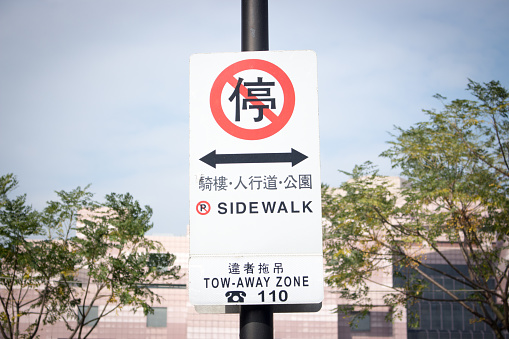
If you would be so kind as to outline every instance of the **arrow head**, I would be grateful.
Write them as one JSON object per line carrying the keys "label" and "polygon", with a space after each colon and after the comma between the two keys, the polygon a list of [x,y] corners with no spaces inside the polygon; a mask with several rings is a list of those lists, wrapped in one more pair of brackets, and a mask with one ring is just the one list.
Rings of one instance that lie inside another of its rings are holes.
{"label": "arrow head", "polygon": [[309,157],[299,152],[292,148],[291,151],[291,157],[292,167],[296,165],[304,160],[308,158]]}
{"label": "arrow head", "polygon": [[216,154],[216,150],[213,151],[203,157],[198,160],[200,160],[205,163],[214,168],[216,168],[216,159],[217,161]]}

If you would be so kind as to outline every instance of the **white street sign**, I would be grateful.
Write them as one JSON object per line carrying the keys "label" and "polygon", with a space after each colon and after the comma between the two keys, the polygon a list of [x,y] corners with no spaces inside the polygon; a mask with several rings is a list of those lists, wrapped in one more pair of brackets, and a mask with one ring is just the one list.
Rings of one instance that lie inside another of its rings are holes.
{"label": "white street sign", "polygon": [[190,63],[190,242],[189,283],[191,303],[195,305],[296,304],[319,304],[323,298],[323,287],[320,176],[318,122],[317,77],[316,54],[311,51],[274,52],[270,51],[192,55]]}

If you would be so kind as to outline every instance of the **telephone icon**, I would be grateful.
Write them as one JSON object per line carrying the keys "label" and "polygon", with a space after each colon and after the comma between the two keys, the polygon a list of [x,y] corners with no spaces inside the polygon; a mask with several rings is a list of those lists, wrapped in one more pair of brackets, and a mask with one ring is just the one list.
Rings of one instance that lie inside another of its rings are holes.
{"label": "telephone icon", "polygon": [[229,303],[234,302],[244,302],[244,298],[246,297],[246,293],[243,291],[229,291],[224,295],[228,298],[227,300]]}

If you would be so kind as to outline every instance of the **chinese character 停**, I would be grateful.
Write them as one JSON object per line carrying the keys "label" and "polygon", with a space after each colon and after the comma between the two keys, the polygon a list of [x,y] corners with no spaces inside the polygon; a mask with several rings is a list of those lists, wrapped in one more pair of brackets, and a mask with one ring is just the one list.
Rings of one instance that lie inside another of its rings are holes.
{"label": "chinese character \u505c", "polygon": [[[257,82],[244,82],[244,87],[242,86],[243,78],[239,77],[235,88],[229,99],[230,102],[235,99],[235,121],[240,121],[240,95],[245,97],[242,101],[242,110],[251,109],[258,109],[258,115],[254,119],[255,122],[260,122],[264,116],[264,109],[268,109],[270,103],[270,109],[275,109],[276,107],[275,99],[270,97],[270,87],[274,86],[276,82],[264,82],[262,77],[257,77]],[[247,94],[245,90],[247,87]],[[263,102],[269,103],[267,105]],[[247,105],[249,102],[249,108]]]}

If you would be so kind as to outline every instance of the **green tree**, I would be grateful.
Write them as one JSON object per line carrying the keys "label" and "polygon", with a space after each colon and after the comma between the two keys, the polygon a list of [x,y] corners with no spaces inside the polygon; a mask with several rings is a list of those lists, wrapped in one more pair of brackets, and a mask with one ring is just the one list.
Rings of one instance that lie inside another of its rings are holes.
{"label": "green tree", "polygon": [[[153,212],[149,206],[142,207],[130,194],[108,194],[103,203],[94,202],[88,187],[56,192],[59,200],[48,202],[46,207],[40,214],[25,206],[25,196],[16,198],[20,207],[13,214],[7,194],[14,186],[11,182],[16,179],[11,175],[1,177],[6,183],[2,203],[2,240],[8,239],[2,243],[2,276],[11,277],[7,296],[2,295],[3,314],[2,333],[6,338],[17,338],[20,332],[12,329],[26,323],[37,309],[38,321],[32,322],[24,335],[31,338],[35,336],[41,324],[51,324],[63,320],[70,332],[69,338],[85,338],[89,336],[103,317],[125,307],[135,312],[141,308],[145,314],[152,312],[151,304],[160,301],[160,296],[149,289],[152,282],[165,283],[179,278],[179,266],[174,265],[175,255],[165,252],[161,244],[146,237],[146,233],[152,228],[151,217]],[[24,296],[24,301],[17,301],[20,311],[16,314],[11,313],[13,296]],[[19,260],[21,252],[27,259]],[[26,279],[24,285],[20,285],[20,279]],[[25,296],[34,296],[27,302]],[[29,239],[37,235],[38,239]]]}
{"label": "green tree", "polygon": [[[152,228],[151,217],[153,212],[149,206],[142,207],[130,194],[118,195],[114,193],[106,196],[106,202],[92,210],[81,210],[81,215],[76,226],[77,235],[69,242],[69,246],[76,255],[75,273],[81,274],[84,278],[62,275],[61,280],[78,307],[68,307],[66,311],[67,317],[62,317],[71,331],[70,338],[86,338],[95,328],[101,318],[124,307],[129,307],[134,311],[141,308],[145,314],[152,312],[151,306],[155,301],[160,302],[160,297],[149,288],[154,282],[165,282],[179,278],[180,266],[174,266],[175,255],[163,252],[162,244],[145,237],[146,232]],[[101,310],[92,316],[90,312],[100,302]],[[68,204],[62,204],[57,210],[66,210]],[[158,254],[158,261],[154,263],[154,254]],[[78,320],[70,323],[67,318]],[[62,197],[66,192],[58,192]]]}
{"label": "green tree", "polygon": [[3,338],[34,338],[41,324],[46,323],[48,314],[45,308],[54,295],[52,280],[59,273],[60,263],[56,266],[51,265],[46,258],[51,256],[58,245],[42,241],[30,241],[30,238],[44,236],[46,231],[42,224],[40,214],[27,205],[25,195],[19,196],[12,199],[8,196],[19,185],[14,175],[0,176],[0,300],[1,304],[0,313],[0,332]]}
{"label": "green tree", "polygon": [[[472,314],[472,322],[486,322],[500,339],[509,328],[508,278],[509,264],[509,148],[508,91],[496,81],[483,84],[470,81],[467,89],[477,100],[456,100],[445,104],[446,98],[436,95],[444,104],[442,111],[429,110],[425,112],[430,119],[406,129],[397,128],[389,147],[381,156],[390,159],[395,168],[399,168],[406,182],[402,187],[392,187],[389,178],[379,175],[377,168],[368,162],[355,168],[350,174],[351,179],[335,190],[325,185],[322,189],[325,243],[324,253],[327,261],[327,283],[340,288],[343,297],[350,300],[351,304],[367,310],[374,306],[369,293],[371,288],[380,282],[373,278],[375,273],[390,264],[395,284],[383,287],[393,289],[383,297],[385,305],[392,308],[395,317],[399,306],[409,307],[422,300],[447,302],[459,304]],[[461,260],[451,258],[451,251],[460,254]],[[431,289],[439,291],[441,296],[428,293]],[[442,264],[433,265],[429,257]],[[416,326],[420,319],[413,319]]]}

